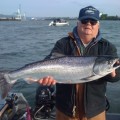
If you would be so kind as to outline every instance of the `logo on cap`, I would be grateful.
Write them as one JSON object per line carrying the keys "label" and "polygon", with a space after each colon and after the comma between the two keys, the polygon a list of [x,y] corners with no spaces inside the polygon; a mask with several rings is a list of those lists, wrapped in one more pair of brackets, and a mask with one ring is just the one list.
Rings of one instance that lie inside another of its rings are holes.
{"label": "logo on cap", "polygon": [[95,14],[96,9],[92,7],[88,7],[86,11],[85,10],[85,14]]}
{"label": "logo on cap", "polygon": [[85,13],[86,14],[94,14],[94,11],[90,10],[86,10]]}

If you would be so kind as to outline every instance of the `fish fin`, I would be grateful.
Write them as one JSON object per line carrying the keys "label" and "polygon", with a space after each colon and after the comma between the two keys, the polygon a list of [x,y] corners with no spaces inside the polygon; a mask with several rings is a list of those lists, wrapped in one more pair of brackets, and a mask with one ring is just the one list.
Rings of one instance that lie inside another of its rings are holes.
{"label": "fish fin", "polygon": [[32,77],[28,77],[23,79],[25,80],[27,84],[31,84],[39,81],[38,80],[38,79]]}
{"label": "fish fin", "polygon": [[96,80],[99,78],[99,75],[92,75],[86,78],[84,78],[80,81],[87,82],[88,82]]}

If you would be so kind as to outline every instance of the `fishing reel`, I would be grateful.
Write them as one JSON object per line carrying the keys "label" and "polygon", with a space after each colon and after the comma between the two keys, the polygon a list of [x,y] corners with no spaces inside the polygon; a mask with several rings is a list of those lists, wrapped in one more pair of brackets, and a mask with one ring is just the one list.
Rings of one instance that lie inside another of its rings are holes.
{"label": "fishing reel", "polygon": [[17,102],[18,96],[15,94],[12,94],[8,95],[4,101],[5,101],[5,104],[3,104],[3,107],[0,112],[0,120],[11,120],[15,114],[16,109],[15,108],[16,104],[17,106]]}
{"label": "fishing reel", "polygon": [[55,86],[51,87],[45,86],[42,86],[38,87],[38,88],[36,92],[36,103],[35,101],[36,105],[34,113],[34,119],[36,120],[38,118],[47,119],[45,118],[50,118],[51,117],[51,113],[55,105]]}
{"label": "fishing reel", "polygon": [[5,104],[3,104],[3,107],[0,111],[0,120],[19,120],[17,119],[22,120],[24,119],[20,119],[26,111],[26,108],[27,102],[22,93],[9,93],[6,97],[4,101],[5,101]]}

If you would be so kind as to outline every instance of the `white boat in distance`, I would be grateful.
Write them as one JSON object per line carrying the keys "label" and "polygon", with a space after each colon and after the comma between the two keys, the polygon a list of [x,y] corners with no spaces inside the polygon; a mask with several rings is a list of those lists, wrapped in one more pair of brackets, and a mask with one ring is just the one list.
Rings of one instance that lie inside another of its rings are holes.
{"label": "white boat in distance", "polygon": [[69,25],[69,22],[65,21],[67,20],[61,19],[56,19],[52,21],[49,23],[49,26],[62,26]]}

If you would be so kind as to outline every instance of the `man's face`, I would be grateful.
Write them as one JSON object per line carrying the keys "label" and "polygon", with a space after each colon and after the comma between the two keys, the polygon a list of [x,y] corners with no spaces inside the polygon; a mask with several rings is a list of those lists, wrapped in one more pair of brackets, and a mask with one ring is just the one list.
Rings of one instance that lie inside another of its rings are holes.
{"label": "man's face", "polygon": [[95,20],[91,19],[84,19],[86,20],[78,21],[77,27],[78,25],[77,30],[78,28],[78,34],[84,36],[90,36],[92,38],[96,37],[98,33],[99,27],[99,22]]}

